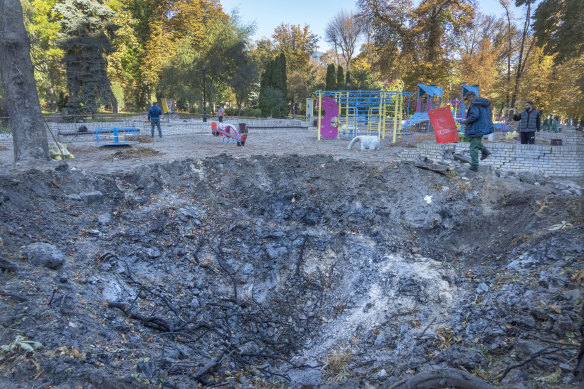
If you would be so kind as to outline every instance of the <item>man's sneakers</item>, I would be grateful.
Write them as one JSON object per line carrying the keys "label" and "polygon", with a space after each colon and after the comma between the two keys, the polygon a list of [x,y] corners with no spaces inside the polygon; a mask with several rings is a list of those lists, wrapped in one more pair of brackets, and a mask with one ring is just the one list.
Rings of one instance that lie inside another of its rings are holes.
{"label": "man's sneakers", "polygon": [[478,172],[478,165],[471,165],[469,169],[470,170],[474,172]]}
{"label": "man's sneakers", "polygon": [[481,151],[481,155],[480,160],[483,160],[487,158],[491,153],[492,152],[490,152],[485,148]]}

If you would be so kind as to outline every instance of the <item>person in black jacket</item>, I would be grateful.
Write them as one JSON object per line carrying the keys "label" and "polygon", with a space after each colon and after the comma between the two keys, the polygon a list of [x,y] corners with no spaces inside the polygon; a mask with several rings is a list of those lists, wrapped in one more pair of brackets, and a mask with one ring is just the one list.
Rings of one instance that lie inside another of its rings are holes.
{"label": "person in black jacket", "polygon": [[533,108],[533,102],[527,101],[525,104],[525,111],[522,112],[513,116],[513,121],[520,121],[519,126],[519,130],[520,134],[521,144],[535,144],[535,131],[541,131],[541,113]]}

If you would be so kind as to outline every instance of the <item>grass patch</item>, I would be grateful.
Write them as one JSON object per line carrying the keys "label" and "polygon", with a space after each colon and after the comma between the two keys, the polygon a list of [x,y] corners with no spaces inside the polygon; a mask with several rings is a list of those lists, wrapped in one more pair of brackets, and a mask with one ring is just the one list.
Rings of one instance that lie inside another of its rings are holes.
{"label": "grass patch", "polygon": [[332,381],[339,382],[344,380],[350,377],[349,365],[352,360],[352,351],[350,350],[335,349],[327,354],[322,371],[327,380]]}

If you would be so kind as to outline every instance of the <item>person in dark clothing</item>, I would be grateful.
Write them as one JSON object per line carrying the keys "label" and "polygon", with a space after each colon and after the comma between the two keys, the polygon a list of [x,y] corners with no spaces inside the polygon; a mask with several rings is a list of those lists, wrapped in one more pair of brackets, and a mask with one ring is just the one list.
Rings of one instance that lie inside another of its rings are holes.
{"label": "person in dark clothing", "polygon": [[469,106],[465,119],[460,122],[465,125],[464,128],[465,137],[470,140],[471,171],[478,171],[479,160],[478,151],[481,150],[481,160],[485,159],[491,154],[482,143],[483,136],[494,132],[494,126],[492,120],[492,112],[489,100],[485,98],[479,97],[478,98],[474,92],[470,92],[465,96],[465,100]]}
{"label": "person in dark clothing", "polygon": [[525,111],[522,112],[513,116],[513,121],[519,121],[519,129],[520,134],[521,144],[535,144],[535,131],[541,131],[541,113],[533,108],[533,102],[527,101],[525,104]]}
{"label": "person in dark clothing", "polygon": [[219,122],[223,122],[223,119],[225,114],[225,110],[223,105],[221,105],[218,111],[218,116]]}
{"label": "person in dark clothing", "polygon": [[151,137],[154,138],[154,129],[156,125],[157,127],[160,138],[162,138],[161,128],[160,121],[160,116],[162,115],[162,111],[160,107],[157,106],[157,102],[154,102],[152,107],[149,109],[148,114],[148,119],[151,123]]}

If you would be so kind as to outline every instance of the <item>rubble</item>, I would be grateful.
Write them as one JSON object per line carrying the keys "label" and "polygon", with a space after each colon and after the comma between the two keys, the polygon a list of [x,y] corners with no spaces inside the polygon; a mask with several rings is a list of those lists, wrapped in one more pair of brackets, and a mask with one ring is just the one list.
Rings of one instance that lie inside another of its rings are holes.
{"label": "rubble", "polygon": [[[42,344],[40,351],[0,353],[0,387],[136,387],[192,388],[197,384],[239,387],[405,387],[409,383],[437,379],[437,370],[453,385],[467,378],[484,387],[577,387],[572,373],[582,338],[582,284],[584,277],[583,209],[577,198],[549,184],[481,174],[463,178],[456,168],[442,169],[407,163],[385,165],[321,156],[252,156],[237,158],[222,155],[211,158],[142,165],[130,172],[100,174],[65,168],[1,175],[0,226],[2,269],[0,292],[0,345],[11,344],[17,335]],[[36,267],[27,248],[40,242],[62,253],[62,266]]]}

